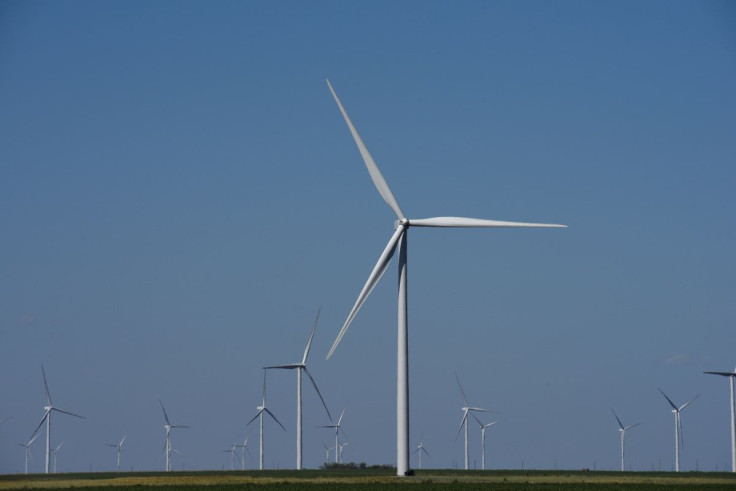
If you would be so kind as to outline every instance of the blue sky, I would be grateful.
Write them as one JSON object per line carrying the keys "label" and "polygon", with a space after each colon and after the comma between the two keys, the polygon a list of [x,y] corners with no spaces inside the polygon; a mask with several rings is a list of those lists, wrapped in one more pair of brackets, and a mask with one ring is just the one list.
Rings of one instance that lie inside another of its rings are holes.
{"label": "blue sky", "polygon": [[[128,434],[122,468],[160,469],[164,432],[159,397],[175,422],[192,426],[174,435],[174,469],[229,467],[228,445],[243,439],[260,400],[262,365],[298,362],[318,307],[323,310],[310,359],[312,371],[334,415],[348,403],[344,426],[352,445],[344,458],[374,464],[395,462],[396,265],[392,265],[361,311],[332,359],[323,359],[392,231],[394,216],[375,190],[325,82],[331,81],[408,217],[453,216],[564,223],[567,230],[411,230],[409,266],[410,364],[412,443],[422,436],[434,467],[462,466],[462,443],[454,439],[461,414],[456,371],[472,403],[494,409],[503,422],[488,431],[489,468],[617,468],[619,437],[611,406],[627,424],[643,423],[628,436],[627,459],[633,469],[673,468],[672,416],[658,386],[678,403],[703,393],[684,413],[683,469],[723,469],[729,461],[727,384],[702,370],[730,370],[736,365],[735,343],[736,149],[736,9],[731,2],[216,2],[37,2],[0,4],[0,262],[0,367],[4,374],[0,415],[14,418],[0,425],[0,473],[22,472],[24,442],[43,415],[42,363],[56,404],[89,419],[55,418],[53,443],[66,442],[59,456],[60,471],[113,469],[114,449],[103,446]],[[294,467],[295,374],[269,374],[269,405],[289,431],[266,425],[266,467]],[[305,467],[319,467],[331,433],[313,427],[328,423],[311,388],[305,387]],[[480,431],[472,432],[471,457],[480,466]],[[41,441],[33,446],[33,470],[42,470]]]}

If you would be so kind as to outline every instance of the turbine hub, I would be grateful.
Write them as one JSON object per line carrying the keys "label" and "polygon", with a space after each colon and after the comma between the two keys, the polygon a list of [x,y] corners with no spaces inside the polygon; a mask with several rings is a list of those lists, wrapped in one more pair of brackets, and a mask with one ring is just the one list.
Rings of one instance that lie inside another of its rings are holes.
{"label": "turbine hub", "polygon": [[403,225],[405,229],[409,229],[410,224],[409,220],[405,218],[401,219],[399,219],[395,221],[394,226],[395,231],[399,226],[399,225]]}

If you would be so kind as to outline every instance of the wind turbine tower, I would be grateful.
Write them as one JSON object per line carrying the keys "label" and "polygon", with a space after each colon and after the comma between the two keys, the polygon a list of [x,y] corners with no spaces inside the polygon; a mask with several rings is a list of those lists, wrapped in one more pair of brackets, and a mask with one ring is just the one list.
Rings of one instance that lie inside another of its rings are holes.
{"label": "wind turbine tower", "polygon": [[480,425],[481,433],[482,458],[482,470],[485,470],[486,466],[486,445],[485,443],[486,439],[486,430],[490,427],[500,422],[501,421],[495,421],[488,424],[483,424],[475,415],[471,413],[476,422]]}
{"label": "wind turbine tower", "polygon": [[733,372],[727,372],[707,371],[703,373],[728,377],[730,388],[730,418],[731,438],[732,472],[736,472],[736,402],[734,390],[734,380],[736,377],[736,368]]}
{"label": "wind turbine tower", "polygon": [[465,442],[464,447],[464,469],[469,471],[469,435],[468,437],[469,428],[468,415],[472,412],[491,412],[490,410],[477,407],[471,407],[459,381],[459,377],[455,374],[459,389],[465,405],[462,409],[463,413],[460,426],[457,433],[456,438],[459,436],[460,430],[464,428],[464,438]]}
{"label": "wind turbine tower", "polygon": [[159,400],[162,409],[164,414],[166,424],[164,426],[166,433],[165,450],[166,460],[165,469],[168,473],[171,469],[171,454],[173,450],[171,445],[171,441],[170,437],[172,429],[185,428],[190,428],[186,425],[173,425],[171,424],[164,406],[161,400]]}
{"label": "wind turbine tower", "polygon": [[625,470],[625,437],[626,431],[630,429],[640,425],[640,422],[633,425],[628,426],[624,426],[620,419],[616,414],[611,407],[611,410],[617,421],[619,425],[619,429],[621,436],[621,471],[624,472]]}
{"label": "wind turbine tower", "polygon": [[306,364],[312,342],[320,315],[321,308],[318,312],[302,358],[301,362],[287,365],[268,366],[263,369],[295,369],[297,372],[297,421],[296,444],[296,465],[297,470],[303,470],[303,462],[302,425],[302,371],[306,374],[313,386],[323,405],[331,422],[331,416],[324,400],[312,376],[307,368]]}
{"label": "wind turbine tower", "polygon": [[127,436],[128,435],[124,435],[124,436],[119,443],[109,443],[105,445],[108,446],[116,448],[117,452],[117,472],[121,471],[120,470],[120,463],[121,449],[124,442]]}
{"label": "wind turbine tower", "polygon": [[260,447],[259,466],[259,470],[263,470],[264,462],[264,420],[263,416],[265,412],[278,423],[285,432],[285,428],[270,410],[266,406],[266,372],[264,369],[264,377],[262,397],[262,405],[257,407],[258,412],[256,414],[246,425],[250,425],[256,418],[260,418],[259,424],[260,426]]}
{"label": "wind turbine tower", "polygon": [[398,267],[399,271],[398,292],[397,380],[397,476],[405,476],[409,471],[410,444],[409,439],[409,397],[408,374],[408,305],[407,301],[408,281],[407,273],[408,255],[408,230],[412,227],[438,227],[442,228],[479,227],[565,227],[561,225],[501,221],[454,217],[439,217],[424,219],[407,219],[387,183],[347,114],[331,84],[327,81],[328,86],[351,133],[373,182],[379,193],[396,214],[395,230],[364,286],[327,356],[330,358],[358,311],[382,276],[395,252],[399,248]]}

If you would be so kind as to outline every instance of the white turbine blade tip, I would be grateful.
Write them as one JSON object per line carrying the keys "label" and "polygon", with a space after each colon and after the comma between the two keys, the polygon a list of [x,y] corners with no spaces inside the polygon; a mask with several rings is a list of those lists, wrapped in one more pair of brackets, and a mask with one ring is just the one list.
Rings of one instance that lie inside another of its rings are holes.
{"label": "white turbine blade tip", "polygon": [[413,219],[409,220],[410,226],[421,227],[439,227],[462,228],[464,227],[473,228],[567,228],[567,225],[539,223],[517,222],[492,220],[461,217],[433,217],[435,218],[417,219]]}

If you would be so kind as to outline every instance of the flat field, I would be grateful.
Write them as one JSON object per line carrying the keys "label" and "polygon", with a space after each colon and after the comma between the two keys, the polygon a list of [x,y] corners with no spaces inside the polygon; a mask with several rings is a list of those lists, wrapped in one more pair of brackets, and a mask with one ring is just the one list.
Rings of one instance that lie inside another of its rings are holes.
{"label": "flat field", "polygon": [[477,489],[510,490],[684,490],[736,490],[736,475],[729,473],[682,473],[632,472],[530,471],[483,471],[423,470],[410,477],[398,478],[389,470],[307,470],[303,471],[185,472],[157,473],[100,473],[37,475],[0,475],[0,489],[55,489],[72,488],[119,490],[166,487],[185,490],[232,490],[241,489],[262,491],[275,490],[331,490],[382,491],[411,489],[434,490],[473,490]]}

